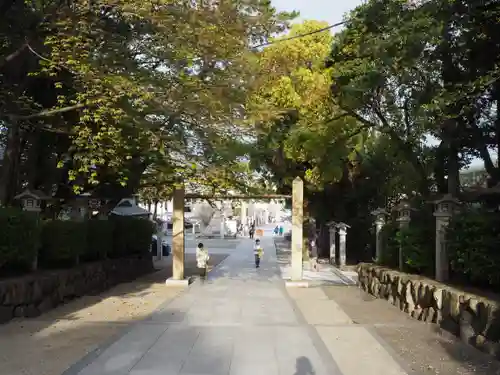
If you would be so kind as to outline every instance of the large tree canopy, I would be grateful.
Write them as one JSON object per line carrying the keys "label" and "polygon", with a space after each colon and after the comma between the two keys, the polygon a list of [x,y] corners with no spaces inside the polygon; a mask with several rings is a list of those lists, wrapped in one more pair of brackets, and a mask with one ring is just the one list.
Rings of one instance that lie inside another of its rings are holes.
{"label": "large tree canopy", "polygon": [[[496,30],[500,13],[500,4],[496,1],[435,0],[422,2],[409,2],[405,0],[373,0],[365,3],[346,15],[343,29],[332,36],[327,31],[281,42],[264,49],[259,55],[260,67],[265,74],[256,83],[251,102],[261,116],[254,116],[260,131],[253,157],[253,164],[262,169],[266,178],[271,179],[283,190],[290,190],[292,179],[297,175],[305,177],[310,215],[323,224],[329,220],[345,221],[352,225],[353,251],[359,253],[367,243],[363,238],[368,233],[372,223],[370,212],[379,206],[392,205],[405,195],[421,203],[430,201],[436,192],[461,196],[463,192],[459,179],[459,171],[477,157],[483,160],[491,186],[500,182],[499,170],[492,157],[499,150],[500,128],[499,96],[500,78],[500,39]],[[307,22],[293,27],[288,37],[325,27],[322,23]]]}
{"label": "large tree canopy", "polygon": [[271,34],[284,31],[294,14],[277,13],[268,1],[257,0],[245,1],[201,2],[171,0],[154,3],[127,1],[112,4],[100,1],[67,2],[55,1],[41,2],[5,1],[1,3],[0,46],[0,118],[6,151],[2,166],[1,200],[7,204],[21,187],[29,186],[63,194],[68,182],[78,191],[95,187],[113,186],[117,181],[127,188],[122,193],[130,193],[141,185],[158,187],[197,175],[212,183],[216,180],[228,183],[233,180],[231,174],[217,172],[222,168],[230,170],[239,164],[237,157],[242,155],[244,105],[248,86],[254,77],[252,53],[249,47],[266,41]]}

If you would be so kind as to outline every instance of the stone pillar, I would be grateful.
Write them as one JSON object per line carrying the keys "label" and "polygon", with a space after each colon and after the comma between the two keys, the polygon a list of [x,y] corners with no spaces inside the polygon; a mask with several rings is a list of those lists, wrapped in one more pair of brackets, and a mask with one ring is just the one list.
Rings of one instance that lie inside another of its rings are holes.
{"label": "stone pillar", "polygon": [[447,253],[446,234],[446,229],[452,216],[457,210],[460,202],[447,193],[442,199],[435,201],[435,210],[434,215],[436,219],[435,257],[435,277],[437,281],[444,282],[448,280],[449,276],[449,261]]}
{"label": "stone pillar", "polygon": [[[397,221],[399,225],[400,231],[408,227],[411,220],[411,213],[412,209],[408,201],[403,200],[396,208],[398,214]],[[400,245],[398,257],[400,259],[398,260],[399,270],[402,271],[404,267],[403,250]]]}
{"label": "stone pillar", "polygon": [[220,238],[223,239],[225,238],[225,213],[223,212],[221,216],[220,233]]}
{"label": "stone pillar", "polygon": [[247,216],[248,206],[247,202],[243,200],[241,203],[241,213],[240,211],[241,219],[241,224],[244,225],[247,223]]}
{"label": "stone pillar", "polygon": [[296,177],[293,182],[292,195],[292,239],[291,248],[292,252],[291,257],[291,265],[292,269],[291,275],[292,281],[297,281],[302,280],[303,272],[303,181],[298,177]]}
{"label": "stone pillar", "polygon": [[337,223],[333,222],[332,222],[327,224],[327,225],[329,229],[329,239],[330,259],[330,264],[334,265],[336,261],[336,233],[337,229],[336,227]]}
{"label": "stone pillar", "polygon": [[184,280],[185,249],[184,230],[184,195],[185,197],[184,187],[174,189],[173,200],[173,238],[172,243],[173,269],[172,278],[175,280]]}
{"label": "stone pillar", "polygon": [[157,231],[157,235],[156,233],[157,239],[157,260],[161,261],[163,257],[163,249],[162,245],[163,235],[161,231]]}
{"label": "stone pillar", "polygon": [[343,268],[346,264],[346,241],[347,229],[351,227],[344,223],[340,223],[335,227],[337,227],[339,235],[339,266]]}
{"label": "stone pillar", "polygon": [[382,235],[382,230],[386,222],[386,218],[388,214],[386,210],[382,208],[379,208],[371,213],[375,216],[376,236],[376,253],[375,262],[378,263],[381,261],[384,249],[384,245]]}

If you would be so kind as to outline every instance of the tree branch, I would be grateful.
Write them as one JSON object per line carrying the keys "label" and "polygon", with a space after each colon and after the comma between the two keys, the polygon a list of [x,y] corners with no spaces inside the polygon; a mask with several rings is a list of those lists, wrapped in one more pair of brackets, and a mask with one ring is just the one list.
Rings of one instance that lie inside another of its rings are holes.
{"label": "tree branch", "polygon": [[0,60],[0,69],[5,65],[19,56],[20,56],[23,51],[28,47],[28,43],[27,42],[22,45],[15,51],[5,57],[1,59]]}
{"label": "tree branch", "polygon": [[428,179],[426,170],[424,166],[415,154],[411,146],[407,141],[403,140],[395,130],[391,128],[391,127],[383,115],[378,109],[374,108],[375,113],[380,119],[382,123],[382,127],[366,119],[350,109],[346,108],[341,108],[344,110],[350,115],[368,127],[371,127],[390,136],[392,141],[397,145],[408,161],[412,164],[415,169],[422,176],[422,189],[428,191]]}
{"label": "tree branch", "polygon": [[86,105],[80,103],[78,104],[61,108],[49,110],[44,110],[40,112],[34,114],[28,115],[20,115],[8,114],[4,116],[8,118],[15,120],[26,120],[44,117],[50,117],[59,114],[79,109],[86,107]]}

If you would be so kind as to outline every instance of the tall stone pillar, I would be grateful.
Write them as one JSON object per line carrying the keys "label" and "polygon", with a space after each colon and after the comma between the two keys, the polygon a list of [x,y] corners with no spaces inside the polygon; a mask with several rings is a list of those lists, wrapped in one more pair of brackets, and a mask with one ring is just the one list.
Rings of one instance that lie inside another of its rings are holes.
{"label": "tall stone pillar", "polygon": [[434,202],[436,207],[434,214],[436,221],[435,256],[435,277],[438,282],[446,282],[449,278],[449,261],[447,253],[446,230],[452,217],[457,210],[460,202],[448,194],[441,199]]}
{"label": "tall stone pillar", "polygon": [[241,203],[241,213],[240,211],[241,219],[241,224],[243,225],[247,224],[248,204],[244,199]]}
{"label": "tall stone pillar", "polygon": [[337,229],[336,227],[337,223],[333,222],[329,223],[328,222],[329,236],[329,254],[330,264],[335,264],[336,258],[336,235]]}
{"label": "tall stone pillar", "polygon": [[184,200],[185,192],[183,187],[181,188],[175,188],[173,196],[173,238],[172,243],[173,269],[172,278],[175,280],[184,280],[185,250],[184,227]]}
{"label": "tall stone pillar", "polygon": [[[408,201],[403,200],[396,208],[398,214],[397,221],[399,225],[400,231],[408,227],[411,220],[411,213],[412,209]],[[399,265],[399,270],[402,271],[404,267],[404,263],[403,250],[400,245],[398,257],[399,259],[398,263]]]}
{"label": "tall stone pillar", "polygon": [[382,230],[386,222],[386,218],[388,214],[386,210],[382,208],[379,208],[371,213],[375,216],[376,236],[376,256],[375,260],[377,264],[381,261],[384,249],[384,245],[382,235]]}
{"label": "tall stone pillar", "polygon": [[291,275],[292,281],[297,281],[302,280],[303,272],[303,181],[298,177],[296,177],[293,182],[292,195],[292,240],[291,247],[292,255],[291,264],[292,270]]}
{"label": "tall stone pillar", "polygon": [[225,218],[225,214],[223,211],[221,215],[220,232],[220,238],[223,239],[225,238],[225,231],[226,227]]}
{"label": "tall stone pillar", "polygon": [[343,268],[346,264],[346,243],[347,229],[351,227],[350,226],[342,222],[336,225],[339,235],[339,266]]}

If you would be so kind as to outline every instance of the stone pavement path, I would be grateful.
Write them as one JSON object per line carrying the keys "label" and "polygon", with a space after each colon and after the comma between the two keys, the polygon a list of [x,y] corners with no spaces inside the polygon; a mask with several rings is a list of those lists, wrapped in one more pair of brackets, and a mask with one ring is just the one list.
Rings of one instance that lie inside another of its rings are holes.
{"label": "stone pavement path", "polygon": [[[165,279],[171,276],[171,261],[170,257],[165,260],[165,268],[127,283],[123,283],[96,295],[87,295],[64,304],[36,318],[19,318],[0,326],[0,375],[59,375],[78,360],[123,331],[129,324],[145,319],[160,306],[180,293],[183,288],[165,288]],[[194,254],[188,253],[186,257],[186,274],[193,274],[197,272]],[[226,256],[228,249],[218,249],[212,257],[214,265],[221,262]]]}
{"label": "stone pavement path", "polygon": [[111,345],[103,349],[91,360],[83,360],[68,371],[65,375],[226,375],[354,375],[367,374],[402,375],[406,373],[384,348],[362,327],[356,327],[348,316],[318,288],[286,292],[278,267],[272,237],[268,236],[262,239],[266,252],[260,269],[254,269],[251,240],[242,240],[237,248],[211,275],[206,284],[196,283],[166,306],[153,314],[148,320],[138,323]]}

